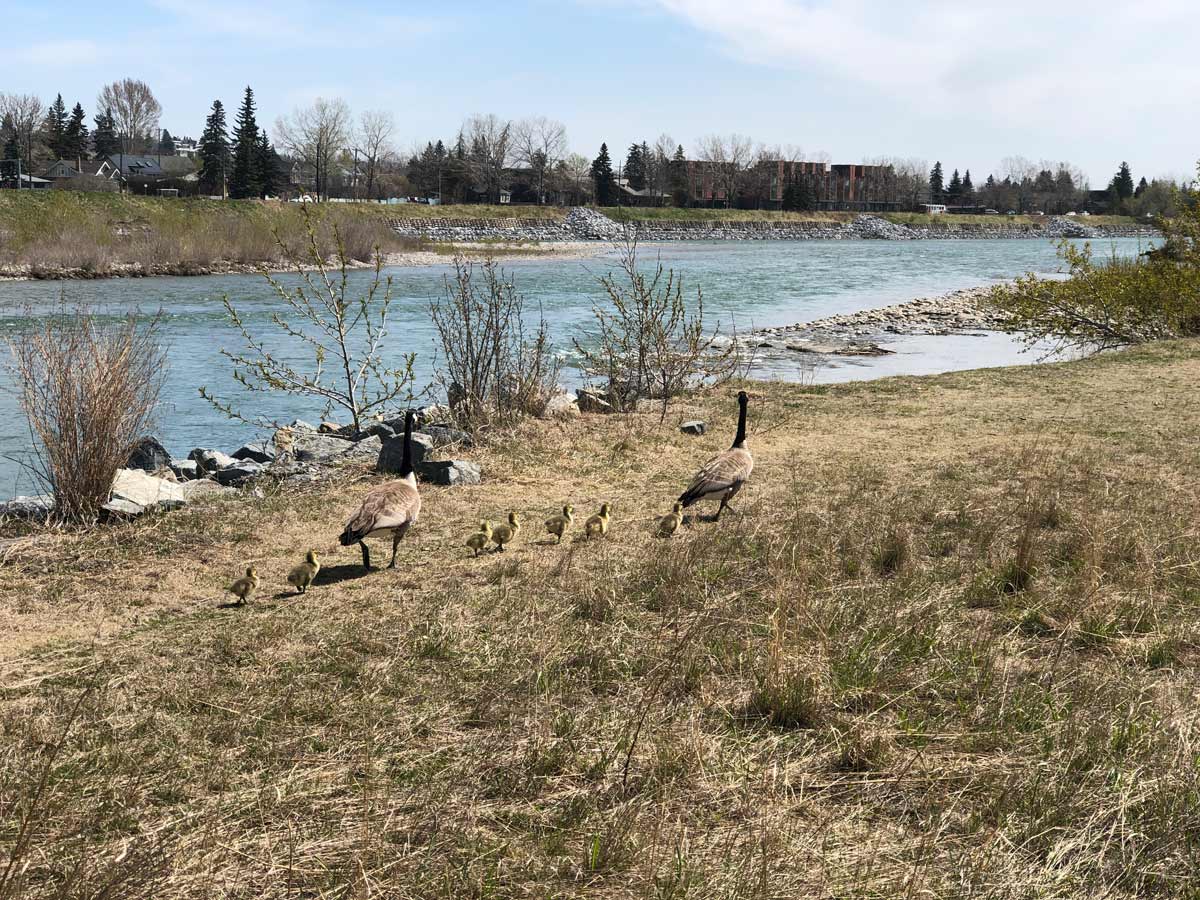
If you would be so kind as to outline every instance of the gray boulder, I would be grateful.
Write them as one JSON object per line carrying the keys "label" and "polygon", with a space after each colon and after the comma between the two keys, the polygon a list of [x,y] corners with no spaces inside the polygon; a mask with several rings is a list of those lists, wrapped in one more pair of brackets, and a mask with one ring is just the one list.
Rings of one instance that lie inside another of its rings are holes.
{"label": "gray boulder", "polygon": [[100,507],[101,518],[108,521],[135,518],[146,512],[146,508],[126,499],[118,498],[113,498]]}
{"label": "gray boulder", "polygon": [[194,460],[172,459],[169,464],[169,467],[176,477],[185,481],[196,479],[200,477],[197,464]]}
{"label": "gray boulder", "polygon": [[395,435],[395,430],[390,426],[383,422],[377,422],[358,432],[353,438],[356,442],[372,436],[385,440]]}
{"label": "gray boulder", "polygon": [[302,462],[330,463],[351,448],[351,442],[344,438],[313,433],[299,432],[294,435],[293,454],[296,459]]}
{"label": "gray boulder", "polygon": [[342,455],[345,460],[368,461],[376,458],[381,450],[383,443],[380,437],[372,435],[352,443]]}
{"label": "gray boulder", "polygon": [[590,389],[578,389],[576,396],[577,409],[584,413],[610,413],[614,411],[613,405],[598,392]]}
{"label": "gray boulder", "polygon": [[38,495],[34,496],[17,496],[8,501],[0,502],[0,518],[43,518],[49,515],[54,507],[54,498],[49,495]]}
{"label": "gray boulder", "polygon": [[700,420],[691,420],[681,424],[680,431],[685,434],[694,435],[701,435],[705,434],[707,430],[707,426],[705,422]]}
{"label": "gray boulder", "polygon": [[262,463],[270,463],[277,457],[273,440],[261,439],[242,446],[232,454],[234,459]]}
{"label": "gray boulder", "polygon": [[421,427],[421,433],[428,435],[433,441],[433,447],[438,448],[455,444],[466,447],[470,447],[474,444],[471,436],[465,432],[447,425],[432,424]]}
{"label": "gray boulder", "polygon": [[203,477],[236,464],[237,460],[227,454],[214,449],[196,448],[189,453],[188,458],[196,463],[198,474]]}
{"label": "gray boulder", "polygon": [[225,495],[238,494],[237,488],[223,486],[211,480],[203,479],[187,482],[180,485],[185,501],[190,502],[201,499]]}
{"label": "gray boulder", "polygon": [[214,473],[213,478],[220,485],[233,487],[243,485],[262,475],[266,470],[266,466],[262,463],[246,460],[236,462],[233,466],[222,469]]}
{"label": "gray boulder", "polygon": [[317,427],[303,420],[296,419],[286,426],[289,429],[294,432],[317,432]]}
{"label": "gray boulder", "polygon": [[171,458],[168,452],[159,441],[152,437],[144,437],[135,446],[126,463],[125,468],[142,470],[148,472],[154,472],[170,466]]}
{"label": "gray boulder", "polygon": [[428,461],[415,465],[415,471],[420,480],[429,484],[450,486],[480,484],[482,477],[481,470],[477,464],[462,460],[448,460],[444,461]]}
{"label": "gray boulder", "polygon": [[[395,474],[399,473],[402,461],[404,440],[401,434],[382,443],[377,459],[376,467],[379,472]],[[433,441],[428,435],[416,431],[412,436],[412,460],[414,469],[431,456],[434,448]]]}
{"label": "gray boulder", "polygon": [[559,393],[550,398],[540,418],[553,419],[565,419],[580,416],[580,410],[575,396],[567,393]]}

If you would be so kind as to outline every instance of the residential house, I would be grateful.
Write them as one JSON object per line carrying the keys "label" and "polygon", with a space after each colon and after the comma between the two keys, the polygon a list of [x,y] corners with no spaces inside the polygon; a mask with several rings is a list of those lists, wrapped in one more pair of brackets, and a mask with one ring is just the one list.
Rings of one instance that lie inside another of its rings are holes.
{"label": "residential house", "polygon": [[897,190],[894,167],[857,164],[830,164],[821,162],[772,160],[759,163],[769,171],[768,201],[777,207],[782,204],[783,193],[789,180],[803,177],[807,178],[816,196],[817,208],[825,210],[887,211],[900,209],[901,205]]}

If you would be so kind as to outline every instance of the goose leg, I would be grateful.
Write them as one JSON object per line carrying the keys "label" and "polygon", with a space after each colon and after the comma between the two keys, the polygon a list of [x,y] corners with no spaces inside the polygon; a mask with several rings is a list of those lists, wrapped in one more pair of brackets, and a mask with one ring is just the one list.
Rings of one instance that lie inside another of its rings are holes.
{"label": "goose leg", "polygon": [[368,547],[365,542],[360,540],[360,545],[362,553],[362,557],[363,567],[368,570],[371,568],[370,559],[370,555]]}
{"label": "goose leg", "polygon": [[403,532],[398,531],[393,537],[393,550],[391,560],[389,565],[389,569],[394,569],[396,566],[396,558],[399,544],[403,536]]}

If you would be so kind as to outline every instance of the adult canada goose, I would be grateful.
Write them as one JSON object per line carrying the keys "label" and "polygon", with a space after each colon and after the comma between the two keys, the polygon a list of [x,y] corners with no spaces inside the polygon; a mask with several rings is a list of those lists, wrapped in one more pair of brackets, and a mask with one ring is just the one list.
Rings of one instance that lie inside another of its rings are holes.
{"label": "adult canada goose", "polygon": [[491,538],[493,529],[489,521],[480,521],[478,531],[469,536],[465,543],[468,548],[474,551],[474,556],[478,557],[479,553],[486,547]]}
{"label": "adult canada goose", "polygon": [[305,593],[308,586],[312,584],[320,570],[320,564],[315,550],[310,549],[306,555],[305,561],[292,569],[287,576],[288,582],[297,588],[299,593]]}
{"label": "adult canada goose", "polygon": [[560,545],[565,534],[570,528],[573,522],[573,506],[570,504],[565,504],[562,508],[562,513],[546,520],[545,525],[547,532],[557,538],[556,543]]}
{"label": "adult canada goose", "polygon": [[245,575],[231,584],[227,590],[238,598],[238,604],[242,605],[247,601],[253,599],[259,585],[259,579],[256,569],[252,566],[246,569]]}
{"label": "adult canada goose", "polygon": [[414,413],[410,410],[406,413],[402,459],[399,479],[378,486],[369,491],[357,512],[351,517],[339,539],[344,547],[357,542],[361,546],[363,567],[370,570],[370,554],[365,538],[392,536],[393,550],[389,568],[395,568],[399,543],[418,518],[421,508],[421,500],[411,462],[411,439]]}
{"label": "adult canada goose", "polygon": [[609,503],[605,502],[601,505],[599,512],[589,517],[585,524],[585,538],[590,541],[593,536],[598,537],[603,537],[608,533],[610,525],[610,519],[611,507]]}
{"label": "adult canada goose", "polygon": [[515,539],[521,528],[518,512],[513,511],[509,513],[507,523],[502,523],[494,528],[491,535],[491,541],[496,544],[497,551],[504,551],[505,545]]}
{"label": "adult canada goose", "polygon": [[660,536],[667,537],[671,536],[679,527],[682,521],[682,503],[677,500],[674,504],[671,512],[661,517],[658,524],[658,531]]}
{"label": "adult canada goose", "polygon": [[714,456],[699,470],[689,486],[679,499],[684,509],[701,500],[721,499],[713,521],[717,521],[722,511],[729,506],[729,502],[738,492],[750,476],[753,469],[753,457],[745,446],[748,397],[745,391],[740,391],[738,395],[739,413],[737,431],[731,448]]}

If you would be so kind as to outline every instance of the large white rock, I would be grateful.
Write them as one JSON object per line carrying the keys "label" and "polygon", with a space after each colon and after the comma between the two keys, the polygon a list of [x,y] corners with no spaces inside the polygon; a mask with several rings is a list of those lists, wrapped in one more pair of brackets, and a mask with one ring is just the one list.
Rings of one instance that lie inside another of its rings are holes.
{"label": "large white rock", "polygon": [[154,476],[138,469],[119,469],[114,480],[112,490],[112,498],[135,504],[146,509],[157,508],[173,509],[182,506],[187,500],[187,494],[183,485]]}

